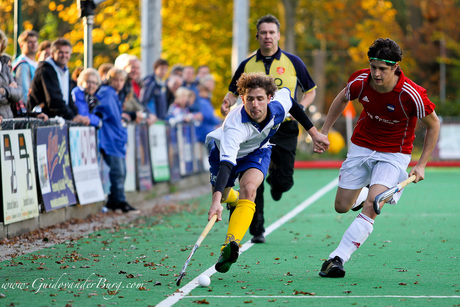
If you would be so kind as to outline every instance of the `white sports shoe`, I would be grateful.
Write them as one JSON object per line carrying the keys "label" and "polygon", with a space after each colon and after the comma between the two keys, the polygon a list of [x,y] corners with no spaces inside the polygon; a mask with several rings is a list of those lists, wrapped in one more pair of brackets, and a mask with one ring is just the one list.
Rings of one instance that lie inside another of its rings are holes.
{"label": "white sports shoe", "polygon": [[369,188],[366,186],[367,187],[363,187],[357,199],[351,208],[352,211],[356,211],[360,210],[363,206],[364,201],[366,200],[369,192]]}

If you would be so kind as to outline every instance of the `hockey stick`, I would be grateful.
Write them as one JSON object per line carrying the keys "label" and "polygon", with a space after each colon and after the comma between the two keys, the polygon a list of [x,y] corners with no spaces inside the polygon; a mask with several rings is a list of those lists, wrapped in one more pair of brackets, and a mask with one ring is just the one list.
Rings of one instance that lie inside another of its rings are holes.
{"label": "hockey stick", "polygon": [[184,265],[180,274],[176,282],[176,285],[179,286],[182,279],[185,275],[186,274],[185,272],[188,265],[193,255],[204,239],[210,230],[213,226],[217,219],[217,215],[214,215],[208,223],[199,237],[194,246]]}
{"label": "hockey stick", "polygon": [[380,214],[381,210],[380,209],[380,204],[381,202],[385,202],[390,199],[393,195],[402,190],[403,188],[416,179],[416,175],[413,175],[408,178],[395,186],[377,195],[374,200],[373,207],[374,205],[374,210],[376,214]]}

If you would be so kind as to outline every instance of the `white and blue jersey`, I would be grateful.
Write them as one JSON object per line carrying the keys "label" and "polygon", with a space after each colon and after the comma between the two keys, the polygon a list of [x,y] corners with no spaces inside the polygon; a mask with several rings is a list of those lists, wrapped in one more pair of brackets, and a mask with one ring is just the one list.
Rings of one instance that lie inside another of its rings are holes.
{"label": "white and blue jersey", "polygon": [[284,121],[292,106],[291,94],[289,89],[284,88],[275,93],[273,100],[268,105],[269,112],[266,113],[270,118],[264,127],[260,127],[257,123],[253,122],[245,110],[243,105],[234,108],[227,116],[222,126],[207,135],[206,140],[207,145],[214,141],[217,148],[220,152],[220,161],[227,161],[235,166],[238,160],[250,154],[260,148],[267,148],[271,147],[269,140],[277,131],[280,124]]}

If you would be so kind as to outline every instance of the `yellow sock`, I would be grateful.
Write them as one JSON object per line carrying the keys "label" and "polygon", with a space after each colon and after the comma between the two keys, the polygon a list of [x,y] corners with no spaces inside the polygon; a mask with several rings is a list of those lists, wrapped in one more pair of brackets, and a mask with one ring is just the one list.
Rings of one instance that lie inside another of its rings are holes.
{"label": "yellow sock", "polygon": [[225,245],[232,241],[240,243],[242,239],[247,231],[252,221],[254,215],[255,209],[255,203],[247,199],[240,199],[237,203],[236,207],[230,218],[227,234],[225,242]]}
{"label": "yellow sock", "polygon": [[224,203],[234,203],[238,201],[239,196],[239,192],[231,188],[226,199],[223,201],[221,202]]}

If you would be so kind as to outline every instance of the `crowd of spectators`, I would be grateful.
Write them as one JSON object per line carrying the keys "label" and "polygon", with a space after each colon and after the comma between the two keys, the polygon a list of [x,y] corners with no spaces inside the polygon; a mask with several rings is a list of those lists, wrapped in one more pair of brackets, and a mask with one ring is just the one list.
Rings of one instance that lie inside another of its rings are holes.
{"label": "crowd of spectators", "polygon": [[55,117],[85,125],[97,127],[100,141],[99,149],[104,160],[110,168],[109,175],[111,186],[106,208],[128,212],[138,211],[127,203],[124,193],[124,183],[126,175],[125,159],[127,138],[126,123],[130,122],[139,123],[143,121],[150,125],[161,119],[173,125],[183,122],[194,123],[198,142],[204,143],[206,134],[221,125],[221,119],[215,115],[211,102],[215,81],[208,66],[204,65],[197,68],[178,64],[170,66],[166,59],[156,59],[151,71],[142,79],[141,62],[137,56],[125,53],[118,56],[113,63],[104,63],[96,68],[76,67],[71,74],[68,65],[72,52],[72,45],[67,39],[59,38],[52,42],[46,41],[39,42],[39,34],[33,30],[24,31],[19,37],[18,42],[22,53],[14,59],[3,53],[9,43],[5,33],[0,30],[0,121],[16,117],[35,116],[45,120]]}

